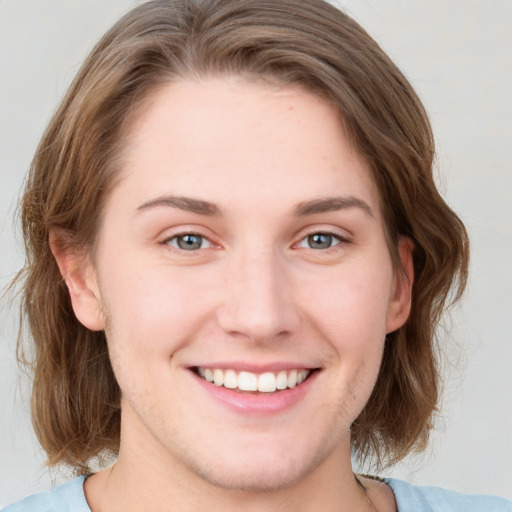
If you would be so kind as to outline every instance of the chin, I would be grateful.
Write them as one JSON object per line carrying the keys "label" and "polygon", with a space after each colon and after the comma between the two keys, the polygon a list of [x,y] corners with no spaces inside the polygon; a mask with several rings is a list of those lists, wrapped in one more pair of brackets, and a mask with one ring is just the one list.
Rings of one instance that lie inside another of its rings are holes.
{"label": "chin", "polygon": [[285,468],[257,468],[245,466],[241,468],[217,468],[209,470],[205,470],[205,468],[196,468],[196,473],[205,481],[218,488],[226,490],[252,492],[256,493],[263,492],[277,491],[291,487],[303,478],[309,472],[309,468],[300,468],[296,465]]}
{"label": "chin", "polygon": [[253,457],[249,456],[245,459],[226,460],[215,464],[203,460],[201,464],[192,463],[189,468],[206,482],[220,489],[236,491],[255,492],[253,493],[276,491],[292,487],[312,473],[326,460],[328,454],[320,454],[305,456],[297,453],[284,457],[279,454],[268,452],[262,456]]}

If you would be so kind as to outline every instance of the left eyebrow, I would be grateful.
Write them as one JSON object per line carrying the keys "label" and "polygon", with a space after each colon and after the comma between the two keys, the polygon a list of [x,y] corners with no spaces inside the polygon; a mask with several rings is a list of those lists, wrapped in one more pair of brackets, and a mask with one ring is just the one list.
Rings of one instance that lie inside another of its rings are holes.
{"label": "left eyebrow", "polygon": [[296,206],[293,212],[294,216],[300,217],[310,215],[341,210],[353,208],[358,208],[362,210],[371,217],[375,216],[370,206],[362,199],[352,196],[347,197],[332,197],[316,199],[300,203]]}
{"label": "left eyebrow", "polygon": [[169,196],[163,196],[149,201],[141,205],[137,208],[137,212],[161,206],[174,208],[199,214],[209,216],[220,216],[221,212],[219,208],[216,204],[206,201],[189,197]]}

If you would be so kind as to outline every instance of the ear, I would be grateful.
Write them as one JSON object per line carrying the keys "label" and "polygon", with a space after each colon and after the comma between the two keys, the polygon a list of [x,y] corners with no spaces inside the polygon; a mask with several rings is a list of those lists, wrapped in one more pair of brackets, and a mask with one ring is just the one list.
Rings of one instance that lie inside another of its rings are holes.
{"label": "ear", "polygon": [[387,313],[386,332],[388,334],[398,329],[404,325],[410,313],[412,298],[412,289],[414,278],[414,269],[412,251],[413,253],[414,245],[411,239],[407,237],[402,237],[399,242],[398,250],[401,264],[401,266],[395,270],[394,282]]}
{"label": "ear", "polygon": [[86,327],[95,331],[103,330],[105,325],[96,273],[87,252],[68,243],[70,237],[68,233],[61,230],[51,229],[49,240],[51,250],[68,289],[73,309],[78,320]]}

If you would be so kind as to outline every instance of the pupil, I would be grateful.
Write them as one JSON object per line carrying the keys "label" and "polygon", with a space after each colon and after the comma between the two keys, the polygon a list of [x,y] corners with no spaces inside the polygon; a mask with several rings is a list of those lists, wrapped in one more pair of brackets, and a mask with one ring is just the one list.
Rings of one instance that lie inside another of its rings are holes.
{"label": "pupil", "polygon": [[332,236],[327,234],[315,234],[308,237],[308,243],[311,248],[320,249],[324,249],[330,247],[332,243]]}
{"label": "pupil", "polygon": [[178,245],[181,249],[186,250],[193,250],[201,248],[202,242],[202,237],[197,235],[185,235],[178,237]]}

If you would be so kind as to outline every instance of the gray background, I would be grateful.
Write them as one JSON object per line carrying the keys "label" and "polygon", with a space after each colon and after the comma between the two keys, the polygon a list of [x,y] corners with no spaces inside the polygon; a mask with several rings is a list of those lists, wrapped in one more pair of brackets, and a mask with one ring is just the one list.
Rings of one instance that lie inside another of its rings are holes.
{"label": "gray background", "polygon": [[[339,3],[373,35],[412,81],[431,115],[438,145],[439,187],[467,225],[472,239],[472,274],[466,299],[446,323],[450,334],[441,336],[448,358],[442,414],[427,453],[409,459],[386,475],[405,478],[415,483],[442,485],[467,492],[497,493],[512,498],[512,272],[510,266],[512,255],[512,141],[512,0],[344,0]],[[40,135],[59,99],[91,46],[119,15],[138,2],[129,0],[0,0],[0,287],[6,286],[22,262],[20,238],[13,234],[13,215],[21,184]],[[28,412],[28,385],[16,367],[14,355],[16,314],[2,298],[0,329],[0,506],[66,478],[66,474],[49,473],[43,466],[44,458],[32,432]]]}

